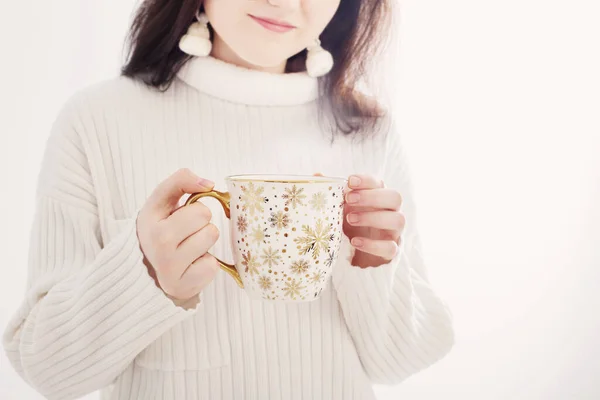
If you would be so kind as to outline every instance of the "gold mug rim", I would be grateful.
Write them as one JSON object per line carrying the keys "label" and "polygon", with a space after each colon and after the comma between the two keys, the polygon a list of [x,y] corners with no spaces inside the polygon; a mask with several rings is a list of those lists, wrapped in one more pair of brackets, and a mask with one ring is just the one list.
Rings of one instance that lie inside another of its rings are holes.
{"label": "gold mug rim", "polygon": [[[296,184],[304,184],[321,183],[325,184],[330,183],[347,183],[347,179],[345,178],[326,176],[312,176],[288,174],[236,174],[225,177],[225,182],[254,182],[273,183]],[[295,179],[276,179],[279,177],[295,177]],[[250,177],[262,177],[267,179],[250,179]]]}

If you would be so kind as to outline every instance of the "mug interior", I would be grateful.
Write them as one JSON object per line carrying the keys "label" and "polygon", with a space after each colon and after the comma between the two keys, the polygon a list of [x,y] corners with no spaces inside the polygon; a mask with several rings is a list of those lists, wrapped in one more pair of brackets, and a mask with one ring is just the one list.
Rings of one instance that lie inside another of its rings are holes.
{"label": "mug interior", "polygon": [[308,183],[342,183],[347,182],[345,178],[321,176],[290,175],[263,174],[246,174],[242,175],[233,175],[226,178],[226,181],[243,182],[256,182],[279,183],[293,183],[297,184]]}

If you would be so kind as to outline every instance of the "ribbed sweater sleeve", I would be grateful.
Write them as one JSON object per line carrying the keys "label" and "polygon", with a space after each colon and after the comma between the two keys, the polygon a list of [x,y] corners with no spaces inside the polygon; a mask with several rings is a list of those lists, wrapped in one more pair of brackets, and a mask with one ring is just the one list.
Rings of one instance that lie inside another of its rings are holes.
{"label": "ribbed sweater sleeve", "polygon": [[46,148],[38,184],[34,222],[31,228],[27,293],[23,302],[5,330],[3,344],[9,360],[20,375],[41,394],[50,399],[74,399],[103,387],[112,382],[131,363],[135,356],[169,329],[198,310],[179,308],[164,295],[147,272],[137,238],[135,218],[128,221],[109,243],[102,243],[92,176],[87,162],[78,122],[78,101],[75,95],[63,108],[53,126]]}
{"label": "ribbed sweater sleeve", "polygon": [[334,270],[333,281],[346,323],[356,347],[365,371],[374,383],[387,384],[397,384],[413,374],[431,365],[446,355],[452,347],[454,340],[451,313],[446,305],[433,290],[428,280],[419,234],[416,227],[416,210],[408,162],[397,131],[392,129],[387,139],[384,178],[385,186],[399,190],[403,197],[402,210],[407,220],[398,256],[386,265],[362,269],[351,265],[354,252],[346,236],[343,241],[339,261]]}

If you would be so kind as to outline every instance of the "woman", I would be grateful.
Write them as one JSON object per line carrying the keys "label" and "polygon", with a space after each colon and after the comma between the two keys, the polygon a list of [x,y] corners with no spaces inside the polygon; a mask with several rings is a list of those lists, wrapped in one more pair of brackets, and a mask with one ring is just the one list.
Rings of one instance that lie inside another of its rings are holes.
{"label": "woman", "polygon": [[[131,52],[121,77],[81,90],[65,104],[52,129],[39,179],[35,220],[32,232],[27,296],[4,334],[4,346],[14,367],[29,384],[49,399],[72,399],[100,389],[103,399],[374,399],[372,383],[395,384],[442,358],[453,345],[451,314],[428,284],[414,221],[415,212],[405,155],[389,114],[357,89],[380,38],[384,38],[392,0],[145,0],[136,16],[131,33]],[[319,173],[349,177],[342,256],[334,267],[332,282],[317,301],[291,305],[251,300],[222,272],[208,250],[231,260],[226,238],[217,241],[218,234],[228,234],[227,223],[210,203],[179,207],[184,194],[211,190],[217,180],[233,173]]]}

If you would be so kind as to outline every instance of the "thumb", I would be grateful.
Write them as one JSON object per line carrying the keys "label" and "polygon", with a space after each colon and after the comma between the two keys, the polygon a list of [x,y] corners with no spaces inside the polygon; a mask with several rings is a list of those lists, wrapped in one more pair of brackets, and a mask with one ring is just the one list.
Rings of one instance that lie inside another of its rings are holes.
{"label": "thumb", "polygon": [[199,177],[186,167],[179,170],[162,182],[156,187],[147,201],[148,211],[159,220],[167,218],[176,207],[179,201],[184,194],[191,194],[201,192],[208,192],[212,190],[214,186],[213,182]]}

